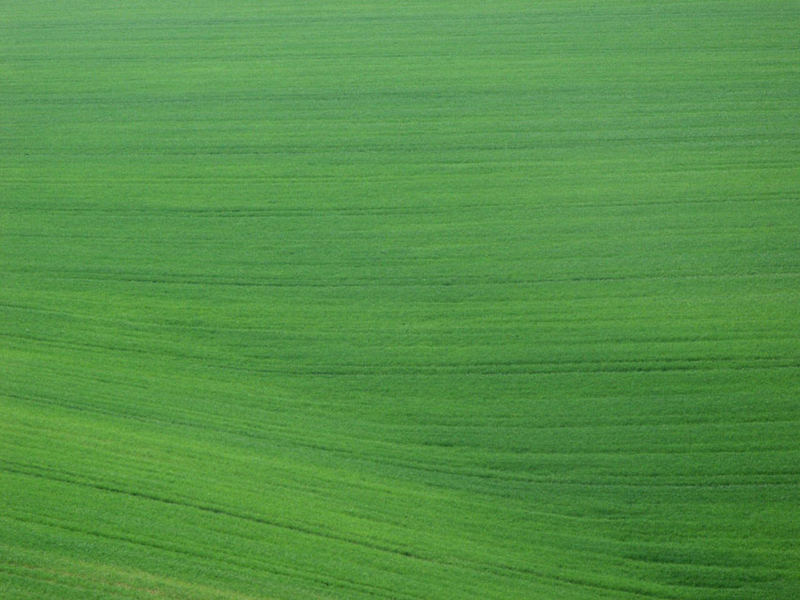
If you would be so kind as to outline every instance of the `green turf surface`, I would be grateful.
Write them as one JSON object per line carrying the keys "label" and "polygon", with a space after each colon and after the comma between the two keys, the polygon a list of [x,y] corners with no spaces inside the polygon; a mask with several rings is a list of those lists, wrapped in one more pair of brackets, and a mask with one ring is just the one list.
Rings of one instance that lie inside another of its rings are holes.
{"label": "green turf surface", "polygon": [[800,3],[793,1],[415,1],[55,2],[8,0],[0,5],[0,598],[368,599],[785,599],[800,598]]}

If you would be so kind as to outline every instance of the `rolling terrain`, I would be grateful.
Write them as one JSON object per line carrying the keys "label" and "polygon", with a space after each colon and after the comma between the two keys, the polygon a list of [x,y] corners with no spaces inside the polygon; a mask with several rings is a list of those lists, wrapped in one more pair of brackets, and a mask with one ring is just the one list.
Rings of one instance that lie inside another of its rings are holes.
{"label": "rolling terrain", "polygon": [[789,1],[380,1],[75,2],[10,1],[0,6],[0,596],[4,599],[561,599],[780,600],[800,597],[800,191],[800,4]]}

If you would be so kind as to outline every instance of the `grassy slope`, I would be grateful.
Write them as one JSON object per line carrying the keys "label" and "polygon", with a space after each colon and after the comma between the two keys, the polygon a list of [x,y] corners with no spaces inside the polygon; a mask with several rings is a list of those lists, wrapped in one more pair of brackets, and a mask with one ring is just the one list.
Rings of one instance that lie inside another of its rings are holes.
{"label": "grassy slope", "polygon": [[14,2],[0,6],[0,469],[0,594],[4,598],[742,598],[790,598],[800,594],[799,283],[798,3],[749,1],[645,2],[168,2]]}

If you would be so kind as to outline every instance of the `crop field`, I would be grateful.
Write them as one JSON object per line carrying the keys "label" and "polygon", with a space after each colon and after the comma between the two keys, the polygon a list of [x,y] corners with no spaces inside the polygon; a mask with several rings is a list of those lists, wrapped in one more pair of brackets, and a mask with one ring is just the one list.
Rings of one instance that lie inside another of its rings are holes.
{"label": "crop field", "polygon": [[354,0],[109,1],[4,0],[0,5],[0,599],[462,600],[789,600],[800,598],[800,7],[797,1]]}

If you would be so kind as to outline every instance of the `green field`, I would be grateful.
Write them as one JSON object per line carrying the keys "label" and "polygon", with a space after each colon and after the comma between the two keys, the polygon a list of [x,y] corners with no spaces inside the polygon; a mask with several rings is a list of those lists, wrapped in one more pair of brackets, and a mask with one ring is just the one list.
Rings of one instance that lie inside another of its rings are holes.
{"label": "green field", "polygon": [[792,600],[800,597],[800,9],[798,1],[348,0],[58,2],[6,0],[0,6],[0,599],[555,599]]}

